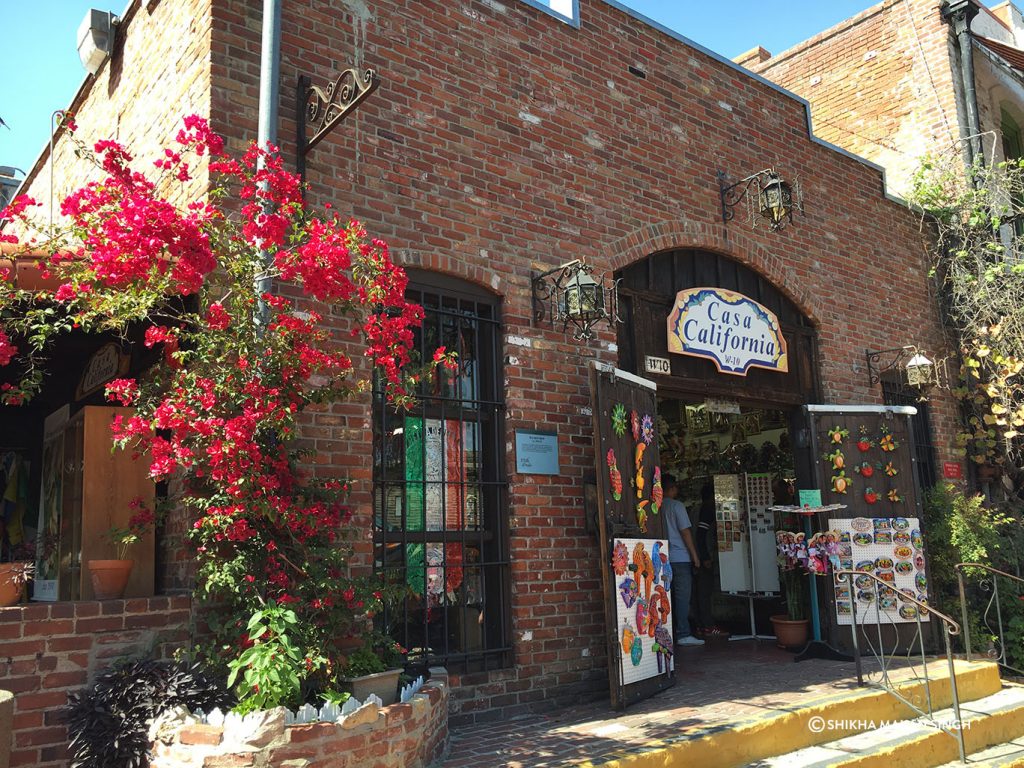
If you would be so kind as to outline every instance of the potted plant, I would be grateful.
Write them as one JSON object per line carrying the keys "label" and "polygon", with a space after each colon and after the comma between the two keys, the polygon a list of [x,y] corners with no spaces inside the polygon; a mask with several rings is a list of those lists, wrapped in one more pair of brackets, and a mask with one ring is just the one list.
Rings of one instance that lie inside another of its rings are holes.
{"label": "potted plant", "polygon": [[107,537],[115,547],[117,556],[115,559],[104,559],[88,560],[87,564],[95,598],[99,600],[122,598],[134,567],[134,561],[128,557],[130,548],[139,541],[150,525],[154,523],[153,513],[141,505],[141,501],[133,504],[137,510],[130,518],[126,528],[112,526],[107,533]]}
{"label": "potted plant", "polygon": [[356,650],[348,656],[338,679],[339,690],[346,692],[359,701],[364,701],[371,694],[376,694],[382,701],[385,707],[397,701],[399,677],[402,674],[406,651],[396,642],[385,636],[375,634]]}
{"label": "potted plant", "polygon": [[780,573],[786,605],[786,613],[770,617],[779,646],[788,649],[801,648],[806,644],[809,634],[809,623],[806,617],[806,583],[807,575],[803,570],[794,567],[782,569]]}
{"label": "potted plant", "polygon": [[8,607],[18,604],[23,598],[26,584],[31,580],[35,572],[35,545],[30,542],[24,542],[10,548],[8,561],[0,564],[0,607]]}

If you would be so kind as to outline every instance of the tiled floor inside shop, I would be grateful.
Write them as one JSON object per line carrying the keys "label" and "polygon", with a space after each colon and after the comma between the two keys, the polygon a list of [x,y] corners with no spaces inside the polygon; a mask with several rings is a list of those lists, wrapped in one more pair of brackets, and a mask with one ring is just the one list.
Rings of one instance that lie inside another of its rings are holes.
{"label": "tiled floor inside shop", "polygon": [[794,663],[794,656],[769,642],[722,640],[694,649],[677,648],[677,685],[619,714],[610,709],[607,700],[520,718],[452,730],[450,754],[442,768],[543,768],[600,763],[631,748],[642,748],[664,738],[678,737],[687,731],[700,732],[799,707],[808,702],[857,690],[854,663],[814,659]]}

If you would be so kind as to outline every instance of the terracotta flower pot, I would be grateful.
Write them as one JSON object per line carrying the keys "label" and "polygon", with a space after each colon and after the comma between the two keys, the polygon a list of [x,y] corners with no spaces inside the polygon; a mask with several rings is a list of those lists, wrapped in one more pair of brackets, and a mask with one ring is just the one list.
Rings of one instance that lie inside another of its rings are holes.
{"label": "terracotta flower pot", "polygon": [[0,607],[9,607],[20,603],[24,590],[25,582],[17,577],[17,571],[25,566],[23,562],[0,563]]}
{"label": "terracotta flower pot", "polygon": [[809,623],[807,619],[793,621],[783,614],[770,617],[775,633],[778,645],[783,648],[790,649],[798,649],[803,647],[807,642],[809,634]]}
{"label": "terracotta flower pot", "polygon": [[131,560],[88,560],[87,564],[89,571],[95,599],[101,600],[108,599],[117,599],[123,596],[135,562]]}

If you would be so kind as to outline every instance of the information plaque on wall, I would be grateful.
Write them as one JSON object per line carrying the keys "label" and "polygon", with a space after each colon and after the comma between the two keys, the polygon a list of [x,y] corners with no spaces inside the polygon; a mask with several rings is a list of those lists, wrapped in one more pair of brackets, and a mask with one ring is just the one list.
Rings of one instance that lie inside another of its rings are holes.
{"label": "information plaque on wall", "polygon": [[515,430],[516,468],[517,473],[526,474],[557,475],[560,471],[559,465],[557,432],[523,430]]}

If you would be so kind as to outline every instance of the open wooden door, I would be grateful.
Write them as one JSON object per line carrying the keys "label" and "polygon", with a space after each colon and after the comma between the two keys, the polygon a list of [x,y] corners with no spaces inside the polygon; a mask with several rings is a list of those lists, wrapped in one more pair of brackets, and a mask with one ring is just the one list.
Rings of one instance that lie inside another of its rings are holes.
{"label": "open wooden door", "polygon": [[671,571],[661,505],[663,499],[656,427],[656,385],[649,380],[594,362],[591,372],[591,387],[595,457],[598,482],[598,516],[602,581],[609,649],[609,677],[612,706],[620,710],[674,684],[672,623],[671,616]]}

